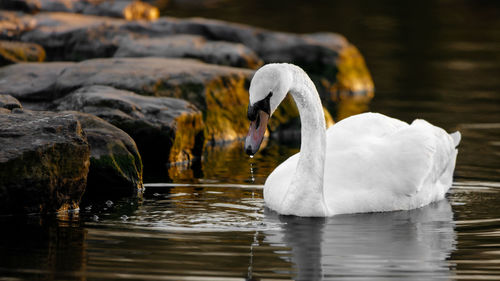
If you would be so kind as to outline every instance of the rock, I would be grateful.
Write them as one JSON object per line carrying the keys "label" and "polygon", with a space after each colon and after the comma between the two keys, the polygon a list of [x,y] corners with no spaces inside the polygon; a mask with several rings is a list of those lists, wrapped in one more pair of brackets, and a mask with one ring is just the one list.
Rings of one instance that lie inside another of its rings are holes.
{"label": "rock", "polygon": [[158,163],[162,164],[189,161],[196,157],[200,157],[204,143],[202,113],[191,104],[183,100],[172,98],[141,96],[129,91],[119,90],[105,86],[88,86],[79,89],[61,99],[54,102],[57,106],[57,110],[76,110],[92,114],[100,117],[130,134],[137,144],[146,164]]}
{"label": "rock", "polygon": [[45,48],[49,60],[67,60],[80,61],[88,58],[101,57],[109,57],[113,55],[118,47],[119,41],[130,36],[140,36],[130,32],[120,30],[120,26],[126,22],[125,20],[94,16],[66,13],[40,13],[32,17],[36,20],[36,28],[30,31],[24,32],[20,37],[21,41],[37,43]]}
{"label": "rock", "polygon": [[0,2],[0,8],[7,9],[23,10],[29,12],[47,11],[50,12],[59,12],[78,13],[91,15],[106,16],[124,18],[128,20],[156,20],[159,16],[159,9],[147,3],[136,0],[82,0],[78,1],[70,0],[9,0]]}
{"label": "rock", "polygon": [[0,4],[0,9],[7,9],[20,10],[28,12],[36,12],[40,10],[41,6],[41,1],[44,1],[42,0],[7,0],[5,1],[1,1]]}
{"label": "rock", "polygon": [[0,40],[0,65],[3,65],[20,62],[40,62],[44,61],[45,57],[45,52],[43,48],[37,44],[20,42],[4,41]]}
{"label": "rock", "polygon": [[134,141],[129,135],[120,129],[97,117],[86,113],[66,111],[61,114],[71,114],[79,121],[87,137],[88,142],[90,146],[90,166],[87,181],[87,187],[85,192],[85,196],[95,197],[126,196],[137,194],[143,187],[143,173],[141,157]]}
{"label": "rock", "polygon": [[121,41],[118,49],[113,57],[161,57],[184,58],[196,58],[208,63],[256,69],[262,65],[260,58],[251,50],[242,44],[219,41],[207,41],[203,36],[185,35],[174,35],[170,36],[157,38],[147,38],[132,40],[125,40]]}
{"label": "rock", "polygon": [[64,69],[74,64],[75,63],[65,62],[57,63],[31,63],[15,64],[0,68],[0,94],[5,94],[10,95],[22,101],[51,101],[66,93],[57,92],[56,83],[59,76],[60,76]]}
{"label": "rock", "polygon": [[[143,187],[142,176],[142,161],[134,140],[130,136],[120,129],[97,117],[92,115],[79,112],[63,112],[74,116],[79,121],[87,138],[91,150],[90,163],[90,170],[88,176],[86,193],[98,194],[99,195],[107,194],[115,196],[120,195],[124,195],[137,194],[137,190]],[[7,110],[0,113],[9,113],[13,108],[22,109],[22,106],[18,100],[11,96],[7,95],[0,95],[0,108]]]}
{"label": "rock", "polygon": [[[194,60],[159,58],[115,58],[111,59],[96,59],[62,65],[58,63],[45,63],[45,72],[41,64],[23,64],[7,66],[0,69],[0,93],[9,94],[20,99],[27,108],[38,110],[52,110],[56,108],[50,103],[57,98],[62,97],[79,88],[87,86],[102,85],[130,91],[144,95],[181,98],[190,102],[203,112],[205,138],[213,143],[235,140],[245,136],[248,130],[248,122],[245,117],[248,104],[248,84],[253,71],[244,69],[205,64]],[[171,154],[148,153],[141,148],[155,147],[139,139],[141,135],[132,131],[99,113],[99,110],[90,111],[82,105],[69,105],[58,108],[61,110],[77,110],[95,114],[119,127],[130,134],[137,143],[143,157],[149,162],[149,155],[167,155],[170,162],[184,161],[197,155],[190,146],[176,150]],[[285,101],[272,118],[271,128],[275,129],[298,118],[298,112],[293,101],[290,99]],[[189,151],[186,154],[176,151]],[[191,122],[189,118],[184,122]],[[126,105],[131,108],[135,106]]]}
{"label": "rock", "polygon": [[[248,94],[247,90],[249,78],[253,72],[249,70],[205,64],[194,60],[158,58],[115,58],[113,59],[97,59],[76,63],[49,63],[41,64],[31,63],[11,65],[0,68],[0,93],[12,95],[31,108],[39,110],[51,110],[50,105],[39,107],[39,102],[46,101],[52,101],[69,93],[76,89],[84,86],[103,85],[131,91],[144,95],[173,97],[185,99],[192,103],[204,113],[205,131],[208,139],[216,142],[236,139],[246,134],[248,123],[240,116],[245,116],[248,100]],[[33,107],[25,101],[38,101]],[[134,137],[140,148],[140,141]]]}
{"label": "rock", "polygon": [[80,12],[84,14],[118,17],[124,18],[127,20],[156,20],[160,14],[159,9],[147,3],[135,0],[110,0],[106,1],[102,1],[95,3],[89,2]]}
{"label": "rock", "polygon": [[[222,46],[226,47],[225,52],[233,53],[234,44],[243,44],[247,49],[242,53],[243,57],[253,50],[252,61],[262,59],[265,63],[274,62],[292,62],[304,68],[313,79],[324,101],[331,103],[339,100],[362,97],[369,101],[373,97],[374,85],[363,58],[355,46],[349,43],[343,36],[333,33],[297,34],[271,31],[240,24],[230,23],[223,21],[197,18],[189,19],[180,19],[163,17],[153,22],[129,22],[117,19],[60,13],[40,13],[35,16],[37,23],[36,29],[24,33],[21,37],[22,41],[38,43],[45,48],[50,59],[62,59],[81,60],[85,58],[110,57],[119,49],[117,56],[144,56],[146,49],[140,51],[140,47],[153,47],[155,56],[166,51],[161,44],[179,44],[194,51],[197,58],[207,58],[205,51],[213,50],[215,58],[204,61],[219,63]],[[180,35],[188,34],[201,36],[207,39],[201,47],[189,47],[200,45],[200,37],[187,40],[184,36],[167,39],[169,35]],[[170,54],[182,55],[170,49]],[[249,67],[256,67],[252,62]]]}
{"label": "rock", "polygon": [[[119,19],[60,13],[41,13],[34,16],[38,24],[34,30],[25,32],[21,37],[22,41],[38,43],[46,49],[49,59],[78,60],[89,58],[117,56],[146,56],[151,52],[155,56],[195,57],[211,63],[217,63],[254,68],[260,65],[260,61],[267,62],[292,62],[300,66],[309,73],[316,85],[324,102],[332,109],[341,100],[355,99],[369,102],[373,96],[374,90],[373,81],[360,52],[341,35],[332,33],[296,34],[271,31],[240,24],[230,23],[222,21],[197,18],[189,19],[180,19],[163,17],[153,22],[129,22]],[[205,41],[199,37],[185,37],[186,34],[202,36],[208,41]],[[231,54],[229,60],[223,58],[225,54]],[[179,34],[184,36],[168,37]],[[246,46],[244,50],[240,49],[242,45]]]}
{"label": "rock", "polygon": [[[215,20],[197,18],[189,19],[179,19],[164,17],[150,24],[148,28],[143,26],[143,31],[152,36],[158,36],[158,34],[193,34],[200,35],[213,40],[241,43],[255,51],[260,58],[266,63],[273,62],[292,62],[302,67],[313,78],[324,101],[331,101],[330,96],[338,97],[365,96],[370,100],[373,96],[374,88],[373,82],[360,52],[341,35],[335,33],[297,34],[271,31],[244,25]],[[141,23],[130,23],[129,26],[143,24]]]}
{"label": "rock", "polygon": [[[41,45],[46,49],[49,60],[68,60],[79,61],[90,58],[115,56],[116,57],[143,57],[147,56],[196,58],[211,63],[241,67],[256,68],[263,63],[253,51],[241,44],[219,41],[207,41],[204,37],[189,35],[168,36],[164,35],[158,38],[150,38],[146,35],[143,35],[141,30],[136,30],[137,26],[118,19],[63,13],[41,13],[34,16],[37,22],[37,26],[35,30],[24,33],[20,39],[26,42],[34,42]],[[148,26],[148,23],[142,22],[140,23]]]}
{"label": "rock", "polygon": [[21,34],[29,30],[33,29],[36,25],[36,20],[31,16],[27,15],[17,12],[0,10],[0,38],[6,38],[10,39],[18,37]]}
{"label": "rock", "polygon": [[48,213],[78,208],[80,200],[85,188],[89,166],[90,149],[80,124],[73,115],[62,113],[24,111],[17,113],[0,114],[0,186],[0,213]]}
{"label": "rock", "polygon": [[[56,87],[59,91],[68,92],[79,87],[94,85],[104,85],[120,89],[128,90],[143,95],[171,97],[184,99],[192,103],[204,113],[205,134],[212,142],[234,140],[243,136],[247,133],[248,125],[246,120],[240,116],[245,116],[248,103],[248,84],[252,71],[244,69],[205,64],[194,60],[159,58],[114,58],[112,59],[96,59],[84,61],[67,68],[57,80]],[[139,141],[134,137],[140,148]]]}
{"label": "rock", "polygon": [[358,50],[341,35],[332,33],[298,34],[271,31],[240,24],[229,23],[222,21],[198,18],[186,19],[179,19],[167,17],[163,17],[149,24],[137,23],[127,23],[123,28],[131,30],[141,30],[143,35],[150,37],[155,37],[167,34],[191,34],[200,35],[213,40],[240,43],[253,50],[265,63],[276,62],[292,62],[302,67],[313,79],[323,100],[331,105],[339,99],[347,99],[363,97],[368,101],[373,97],[374,87],[370,74],[362,57]]}
{"label": "rock", "polygon": [[23,109],[22,108],[22,106],[20,102],[15,98],[9,95],[1,95],[0,93],[0,108],[11,110],[15,108]]}

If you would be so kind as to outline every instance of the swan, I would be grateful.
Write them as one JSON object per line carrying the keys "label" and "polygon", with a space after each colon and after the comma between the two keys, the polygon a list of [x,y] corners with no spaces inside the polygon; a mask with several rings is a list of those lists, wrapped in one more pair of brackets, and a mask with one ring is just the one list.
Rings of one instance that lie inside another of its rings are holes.
{"label": "swan", "polygon": [[264,200],[266,206],[280,214],[313,217],[323,217],[341,214],[407,210],[422,207],[432,202],[443,199],[452,183],[459,142],[461,138],[460,132],[449,134],[442,129],[420,119],[415,120],[411,124],[377,113],[365,113],[352,116],[341,121],[326,129],[325,120],[319,95],[313,82],[301,68],[292,64],[280,63],[266,64],[255,72],[250,84],[247,116],[250,121],[250,127],[244,146],[246,153],[252,156],[258,151],[266,130],[268,120],[287,94],[291,94],[298,108],[301,121],[301,142],[300,151],[279,165],[266,179],[264,187]]}

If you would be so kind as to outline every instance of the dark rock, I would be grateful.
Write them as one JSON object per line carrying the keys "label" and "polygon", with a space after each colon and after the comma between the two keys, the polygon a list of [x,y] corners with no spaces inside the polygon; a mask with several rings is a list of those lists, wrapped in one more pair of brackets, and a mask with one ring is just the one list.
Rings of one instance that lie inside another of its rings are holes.
{"label": "dark rock", "polygon": [[41,6],[41,1],[44,1],[42,0],[5,0],[0,2],[0,9],[7,9],[20,10],[28,12],[36,12],[40,10]]}
{"label": "dark rock", "polygon": [[202,113],[191,104],[183,100],[172,98],[140,96],[134,93],[105,86],[88,86],[80,89],[55,102],[58,110],[77,110],[98,116],[127,132],[135,140],[144,159],[145,163],[170,163],[189,161],[196,157],[201,156],[204,141]]}
{"label": "dark rock", "polygon": [[184,58],[194,58],[199,59],[208,63],[249,68],[255,69],[262,65],[262,62],[254,52],[242,44],[219,41],[207,41],[203,36],[187,35],[174,35],[160,38],[148,38],[133,40],[122,40],[118,49],[113,57],[161,57]]}
{"label": "dark rock", "polygon": [[[194,48],[196,51],[194,57],[203,58],[207,57],[202,50],[213,50],[216,58],[204,60],[217,63],[221,47],[212,48],[213,44],[224,44],[231,47],[228,42],[242,44],[255,53],[261,59],[266,63],[273,62],[292,62],[304,68],[313,79],[324,101],[328,102],[361,97],[368,101],[372,98],[374,90],[373,82],[363,58],[355,46],[351,44],[341,35],[333,33],[297,34],[278,32],[222,21],[197,18],[189,19],[180,19],[163,17],[153,22],[129,22],[117,19],[60,13],[40,13],[35,16],[37,23],[36,29],[24,33],[21,37],[22,41],[38,43],[45,48],[50,59],[62,59],[81,60],[85,58],[110,57],[120,48],[117,56],[134,55],[143,56],[146,51],[136,51],[143,46],[155,47],[154,55],[161,53],[165,50],[159,47],[162,39],[151,39],[170,35],[183,34],[200,35],[208,40],[201,49]],[[191,43],[182,42],[187,37],[177,37],[179,44],[189,47]],[[224,41],[216,43],[212,41]]]}
{"label": "dark rock", "polygon": [[[212,142],[220,142],[238,139],[245,136],[248,130],[248,122],[245,117],[248,103],[248,84],[253,71],[244,69],[205,64],[194,60],[158,58],[115,58],[113,59],[94,59],[74,64],[70,63],[59,68],[57,63],[46,63],[48,71],[43,71],[42,64],[23,64],[8,66],[0,69],[0,93],[10,94],[20,99],[27,108],[35,110],[56,110],[52,103],[55,98],[64,96],[78,88],[87,86],[102,85],[127,90],[144,95],[181,98],[190,102],[203,112],[205,138]],[[169,154],[148,153],[141,148],[158,148],[140,140],[142,134],[138,134],[102,114],[96,109],[89,110],[82,105],[70,103],[59,110],[77,110],[95,114],[119,127],[129,133],[137,143],[143,157],[149,162],[149,155],[162,155],[161,159],[165,159],[165,154],[171,163],[190,159],[198,154],[190,152],[196,145],[191,146],[192,141],[182,141],[189,144],[187,149],[183,147]],[[275,129],[298,118],[298,112],[293,101],[288,98],[274,115],[270,127]],[[134,107],[129,101],[123,102],[108,107],[115,109],[120,106]],[[197,132],[198,125],[191,125],[187,132]],[[141,112],[123,108],[123,112]],[[188,151],[187,155],[180,151]],[[184,122],[190,123],[189,118]],[[192,135],[187,139],[193,139]]]}
{"label": "dark rock", "polygon": [[0,114],[0,186],[0,213],[46,213],[78,208],[80,200],[85,188],[89,166],[90,149],[80,124],[72,114],[24,111],[20,113]]}
{"label": "dark rock", "polygon": [[1,95],[0,93],[0,108],[11,110],[15,108],[19,108],[22,109],[22,106],[20,102],[15,98],[9,95]]}
{"label": "dark rock", "polygon": [[[87,138],[91,151],[90,162],[91,164],[87,182],[88,184],[86,192],[101,196],[107,194],[115,196],[124,195],[137,194],[138,189],[142,188],[143,184],[142,179],[142,161],[135,143],[133,139],[122,130],[95,116],[79,112],[64,112],[60,114],[69,114],[75,117],[80,123]],[[23,112],[22,107],[19,101],[13,97],[8,95],[0,95],[0,103],[1,113],[10,113]]]}
{"label": "dark rock", "polygon": [[30,31],[25,32],[20,36],[21,41],[37,43],[45,48],[49,60],[73,60],[80,61],[88,58],[101,57],[109,57],[114,54],[121,39],[131,36],[140,36],[129,32],[123,31],[118,28],[125,23],[125,20],[103,17],[66,13],[40,13],[32,17],[36,20],[36,28]]}
{"label": "dark rock", "polygon": [[260,58],[266,63],[275,62],[292,62],[302,67],[313,78],[324,101],[330,101],[331,94],[335,99],[341,97],[362,96],[371,99],[374,91],[374,86],[370,74],[362,57],[356,47],[351,44],[341,35],[335,33],[297,34],[271,31],[240,24],[230,23],[223,21],[198,18],[188,19],[180,19],[164,17],[146,26],[141,23],[128,23],[128,27],[142,25],[143,31],[151,36],[158,36],[158,34],[194,34],[203,36],[210,40],[218,40],[241,43],[255,51]]}
{"label": "dark rock", "polygon": [[90,167],[87,180],[87,187],[85,192],[85,196],[96,197],[124,196],[137,194],[139,190],[143,188],[143,174],[141,157],[134,141],[127,133],[96,116],[84,113],[67,111],[61,114],[70,114],[76,117],[80,123],[87,137],[88,142],[90,146]]}
{"label": "dark rock", "polygon": [[[204,113],[205,133],[209,140],[216,141],[224,141],[238,139],[246,134],[248,125],[246,120],[240,116],[245,116],[248,100],[248,94],[247,90],[249,79],[253,72],[251,70],[206,64],[195,60],[159,58],[115,58],[113,59],[95,59],[77,63],[46,63],[42,64],[30,63],[11,65],[0,68],[0,93],[12,95],[20,100],[28,108],[39,110],[52,110],[49,103],[42,103],[52,101],[84,86],[103,85],[135,92],[143,95],[172,97],[184,99],[192,103]],[[134,137],[140,147],[139,141]]]}
{"label": "dark rock", "polygon": [[[87,58],[103,57],[118,56],[190,56],[212,63],[216,63],[255,68],[262,61],[266,63],[275,62],[293,62],[308,72],[315,83],[325,104],[332,108],[340,101],[354,99],[365,104],[373,98],[374,88],[373,81],[360,52],[341,35],[332,33],[296,34],[271,31],[240,24],[230,23],[223,21],[197,18],[189,19],[180,19],[164,17],[152,22],[129,22],[118,19],[59,13],[41,13],[34,16],[37,22],[36,28],[23,34],[22,41],[38,43],[46,49],[49,59],[80,60]],[[166,36],[188,34],[201,36],[209,40],[200,45],[200,40],[183,36],[170,38]],[[245,51],[234,50],[236,44],[245,45]],[[226,53],[234,54],[228,60],[223,58]],[[186,50],[179,53],[176,48]],[[251,52],[251,59],[246,59]],[[175,43],[183,46],[176,47]],[[256,64],[250,61],[259,61]]]}
{"label": "dark rock", "polygon": [[[21,39],[26,42],[34,42],[41,45],[46,49],[49,60],[69,60],[78,61],[98,57],[142,57],[147,56],[196,58],[211,63],[241,67],[256,68],[263,63],[253,51],[241,44],[219,41],[208,41],[200,36],[187,35],[173,36],[165,36],[160,34],[161,38],[149,38],[140,29],[135,31],[136,25],[128,25],[126,21],[116,19],[64,13],[41,13],[34,16],[37,23],[37,29],[22,34]],[[148,27],[148,23],[142,22],[140,22]]]}
{"label": "dark rock", "polygon": [[128,20],[154,20],[158,18],[160,14],[158,8],[147,3],[141,1],[133,0],[107,0],[109,1],[91,2],[83,2],[88,4],[83,6],[82,10],[78,10],[75,12],[92,15],[106,16],[119,17],[124,18]]}
{"label": "dark rock", "polygon": [[[158,58],[116,58],[112,59],[96,59],[84,61],[66,69],[57,80],[57,90],[68,92],[81,86],[104,85],[127,90],[144,95],[173,97],[184,99],[192,103],[204,113],[205,130],[209,140],[218,141],[233,140],[246,135],[248,125],[246,120],[240,116],[245,116],[248,102],[248,94],[247,90],[249,78],[253,72],[245,69],[205,64],[194,60]],[[140,148],[139,141],[134,137]]]}
{"label": "dark rock", "polygon": [[31,63],[15,64],[0,68],[0,94],[5,94],[10,95],[22,101],[51,101],[61,96],[61,92],[56,90],[56,81],[66,67],[73,65],[75,63],[65,62],[59,63]]}
{"label": "dark rock", "polygon": [[44,61],[45,57],[45,52],[43,48],[37,44],[20,42],[4,41],[0,40],[0,65],[4,65],[9,64],[21,62],[40,62]]}
{"label": "dark rock", "polygon": [[59,12],[78,13],[91,15],[106,16],[124,18],[128,20],[156,20],[159,16],[159,9],[145,2],[134,0],[101,0],[97,1],[93,0],[81,0],[77,1],[73,0],[6,0],[0,2],[0,9],[7,9],[22,10],[28,12],[48,11],[49,12]]}

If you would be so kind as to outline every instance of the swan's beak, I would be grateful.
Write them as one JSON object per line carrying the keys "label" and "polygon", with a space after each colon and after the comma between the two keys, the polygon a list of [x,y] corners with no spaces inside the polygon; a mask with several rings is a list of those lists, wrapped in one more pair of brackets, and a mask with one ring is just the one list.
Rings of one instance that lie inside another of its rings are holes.
{"label": "swan's beak", "polygon": [[263,140],[269,118],[269,114],[263,111],[259,110],[257,117],[254,121],[251,121],[249,131],[245,141],[245,152],[249,155],[254,155],[258,151]]}

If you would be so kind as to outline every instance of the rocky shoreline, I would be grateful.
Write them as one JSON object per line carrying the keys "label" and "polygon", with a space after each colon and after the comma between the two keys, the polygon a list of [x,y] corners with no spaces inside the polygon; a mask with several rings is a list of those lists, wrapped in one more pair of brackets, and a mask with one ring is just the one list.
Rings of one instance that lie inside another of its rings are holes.
{"label": "rocky shoreline", "polygon": [[[325,105],[325,112],[334,112],[334,117],[347,115],[337,106],[345,102],[367,104],[373,96],[374,86],[362,56],[342,35],[332,33],[296,34],[277,32],[239,24],[200,18],[182,19],[159,16],[158,9],[147,3],[123,0],[115,1],[14,0],[6,4],[0,4],[0,114],[0,214],[23,213],[48,213],[78,208],[82,196],[105,197],[137,194],[143,186],[143,171],[151,167],[190,162],[201,157],[206,146],[235,141],[245,136],[249,124],[245,117],[248,103],[248,85],[255,69],[269,62],[291,62],[299,65],[311,74]],[[288,99],[276,113],[270,126],[274,133],[297,124],[298,113],[292,100]],[[327,113],[328,123],[333,124],[332,117]]]}

